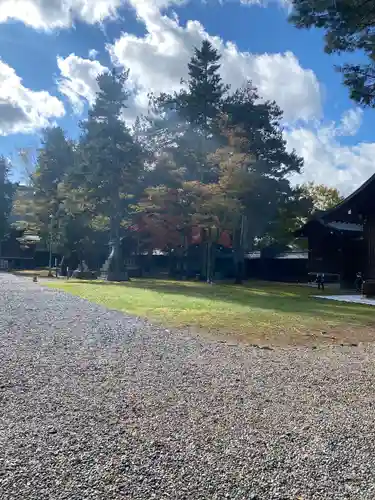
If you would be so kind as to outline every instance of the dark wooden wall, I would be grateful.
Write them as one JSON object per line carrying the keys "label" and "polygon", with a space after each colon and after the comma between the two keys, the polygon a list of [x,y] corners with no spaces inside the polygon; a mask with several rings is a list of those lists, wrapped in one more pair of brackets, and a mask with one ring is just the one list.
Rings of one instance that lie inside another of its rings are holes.
{"label": "dark wooden wall", "polygon": [[255,279],[269,281],[288,282],[292,283],[308,281],[308,260],[295,258],[288,259],[256,258],[254,259],[247,259],[245,265],[247,279]]}
{"label": "dark wooden wall", "polygon": [[330,273],[339,275],[341,282],[347,286],[353,286],[357,272],[363,272],[366,276],[367,266],[366,246],[364,239],[356,233],[344,232],[316,231],[309,235],[309,272],[316,273]]}
{"label": "dark wooden wall", "polygon": [[365,279],[375,279],[375,215],[367,215],[364,226],[364,232],[365,240],[367,248],[367,260],[365,272]]}

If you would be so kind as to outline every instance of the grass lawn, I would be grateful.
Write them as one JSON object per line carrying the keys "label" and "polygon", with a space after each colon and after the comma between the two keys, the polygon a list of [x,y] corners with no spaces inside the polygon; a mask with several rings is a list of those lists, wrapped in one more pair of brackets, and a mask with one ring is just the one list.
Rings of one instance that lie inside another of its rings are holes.
{"label": "grass lawn", "polygon": [[50,287],[62,289],[67,292],[116,310],[147,318],[168,327],[189,327],[194,331],[204,332],[210,335],[218,335],[246,342],[278,345],[329,344],[350,343],[375,340],[375,308],[373,307],[322,300],[311,298],[311,294],[318,294],[317,290],[302,286],[270,283],[252,283],[242,286],[173,281],[165,280],[135,279],[128,283],[116,284],[101,282],[58,281],[45,284]]}

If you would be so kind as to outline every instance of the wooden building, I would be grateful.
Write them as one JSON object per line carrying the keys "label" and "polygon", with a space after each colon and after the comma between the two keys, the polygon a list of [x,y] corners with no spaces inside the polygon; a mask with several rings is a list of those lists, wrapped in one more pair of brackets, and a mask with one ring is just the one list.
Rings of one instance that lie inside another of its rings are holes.
{"label": "wooden building", "polygon": [[259,280],[283,282],[295,283],[308,281],[308,251],[285,249],[283,251],[275,252],[266,248],[261,251],[253,251],[248,253],[245,257],[245,262],[246,278]]}
{"label": "wooden building", "polygon": [[354,283],[357,272],[364,272],[363,266],[364,262],[364,249],[363,226],[358,223],[336,220],[325,220],[326,215],[330,218],[330,213],[327,213],[320,217],[311,220],[307,223],[294,234],[298,237],[307,238],[308,242],[308,269],[311,276],[317,273],[324,273],[328,281],[339,281],[344,286],[352,287]]}
{"label": "wooden building", "polygon": [[363,225],[364,252],[362,259],[362,269],[367,285],[372,287],[373,291],[367,290],[366,295],[375,295],[375,174],[337,206],[324,214],[324,220],[328,222],[334,220],[359,224]]}

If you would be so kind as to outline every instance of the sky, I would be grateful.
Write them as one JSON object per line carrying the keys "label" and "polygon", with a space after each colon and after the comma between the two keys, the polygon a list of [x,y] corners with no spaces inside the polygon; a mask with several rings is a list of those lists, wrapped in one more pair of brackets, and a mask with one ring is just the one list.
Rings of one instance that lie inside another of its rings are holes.
{"label": "sky", "polygon": [[348,55],[341,57],[324,54],[323,31],[313,30],[298,30],[288,22],[288,0],[11,0],[0,0],[0,153],[18,163],[18,151],[23,150],[32,154],[39,145],[42,129],[58,123],[72,139],[79,135],[79,122],[86,114],[95,97],[97,75],[109,67],[124,67],[130,70],[129,85],[131,96],[125,118],[131,124],[137,115],[147,111],[148,92],[174,91],[179,89],[194,47],[201,45],[202,40],[209,39],[222,55],[221,72],[223,78],[234,90],[251,80],[263,99],[275,100],[283,111],[283,132],[289,150],[295,149],[304,160],[303,174],[292,178],[294,183],[312,181],[336,187],[344,194],[348,194],[375,172],[375,111],[361,109],[349,100],[348,92],[334,66],[350,59]]}

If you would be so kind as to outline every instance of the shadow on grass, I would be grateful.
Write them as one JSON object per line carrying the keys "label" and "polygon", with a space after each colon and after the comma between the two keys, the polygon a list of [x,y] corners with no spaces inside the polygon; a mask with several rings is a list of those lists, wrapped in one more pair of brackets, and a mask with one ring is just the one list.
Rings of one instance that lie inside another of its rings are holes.
{"label": "shadow on grass", "polygon": [[[122,288],[125,294],[128,288],[149,290],[161,293],[214,301],[227,302],[229,308],[231,303],[247,307],[295,315],[306,316],[318,320],[331,321],[335,323],[342,323],[346,322],[370,326],[375,324],[375,308],[370,306],[322,300],[311,297],[311,295],[319,295],[319,291],[303,286],[265,282],[249,282],[242,286],[238,285],[218,284],[211,285],[200,282],[158,280],[154,279],[136,279],[126,283],[74,281],[67,283],[97,286],[117,286]],[[326,295],[336,293],[327,289]]]}

